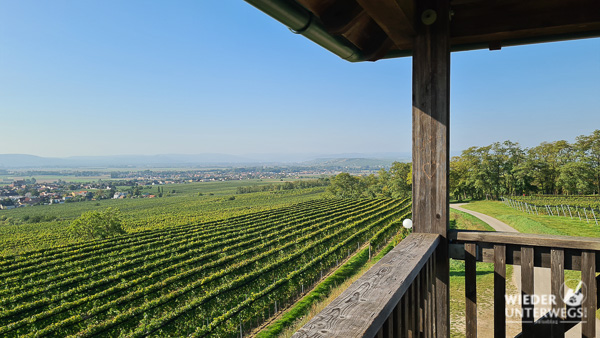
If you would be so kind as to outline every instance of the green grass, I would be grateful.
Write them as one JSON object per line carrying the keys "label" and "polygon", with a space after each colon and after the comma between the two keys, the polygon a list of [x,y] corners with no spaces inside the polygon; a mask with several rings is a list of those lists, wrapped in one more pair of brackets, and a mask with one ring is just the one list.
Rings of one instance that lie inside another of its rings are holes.
{"label": "green grass", "polygon": [[454,209],[450,209],[450,229],[476,230],[485,231],[495,231],[493,228],[483,221],[476,217],[467,213]]}
{"label": "green grass", "polygon": [[535,215],[516,210],[498,201],[476,201],[463,206],[464,208],[483,213],[504,222],[518,231],[524,233],[546,234],[572,236],[600,237],[600,231],[596,225],[568,217],[562,217],[542,215]]}

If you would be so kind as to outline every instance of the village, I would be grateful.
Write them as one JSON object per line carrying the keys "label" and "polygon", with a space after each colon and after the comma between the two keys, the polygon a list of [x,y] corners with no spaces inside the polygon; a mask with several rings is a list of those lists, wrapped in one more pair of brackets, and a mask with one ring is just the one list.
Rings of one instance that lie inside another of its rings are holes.
{"label": "village", "polygon": [[[298,179],[335,174],[334,171],[324,169],[304,168],[232,168],[205,170],[188,170],[184,171],[168,170],[115,171],[110,173],[110,179],[100,179],[88,182],[76,182],[68,181],[68,171],[54,172],[43,171],[45,175],[64,176],[65,180],[59,179],[52,182],[46,182],[42,176],[36,175],[36,171],[9,171],[5,174],[17,176],[31,176],[31,178],[16,179],[8,184],[0,185],[0,210],[4,210],[37,205],[46,205],[108,199],[143,198],[151,198],[162,197],[162,193],[160,188],[156,191],[149,189],[154,186],[158,186],[199,182],[211,182],[241,180]],[[35,180],[34,176],[38,176],[39,180]]]}

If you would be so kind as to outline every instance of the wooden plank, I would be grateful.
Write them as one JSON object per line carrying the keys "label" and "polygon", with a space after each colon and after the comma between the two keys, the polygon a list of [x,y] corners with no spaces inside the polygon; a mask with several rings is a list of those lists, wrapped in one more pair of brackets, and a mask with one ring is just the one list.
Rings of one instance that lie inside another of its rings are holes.
{"label": "wooden plank", "polygon": [[597,307],[597,291],[596,286],[597,286],[595,273],[596,269],[595,265],[596,261],[595,257],[596,253],[589,251],[584,251],[582,254],[582,281],[587,288],[587,294],[584,294],[584,299],[582,305],[583,312],[582,325],[582,337],[595,337],[596,329],[596,321],[595,314]]}
{"label": "wooden plank", "polygon": [[432,277],[431,275],[432,280],[430,284],[432,288],[432,308],[433,314],[432,321],[431,325],[433,330],[433,337],[438,337],[438,330],[436,317],[437,315],[437,295],[438,297],[437,289],[436,278],[437,259],[437,255],[433,255],[431,259],[432,260],[431,269]]}
{"label": "wooden plank", "polygon": [[403,296],[402,300],[403,304],[403,318],[402,333],[403,331],[402,337],[408,337],[409,335],[409,328],[410,324],[409,317],[410,308],[409,307],[410,300],[408,292]]}
{"label": "wooden plank", "polygon": [[393,332],[393,337],[401,337],[402,335],[402,307],[403,303],[401,300],[396,307],[395,307],[393,312],[392,315],[394,319]]}
{"label": "wooden plank", "polygon": [[465,291],[466,313],[465,312],[466,320],[466,338],[473,338],[477,337],[477,311],[476,288],[476,267],[477,245],[474,243],[465,243]]}
{"label": "wooden plank", "polygon": [[377,23],[396,44],[400,46],[410,42],[415,34],[415,5],[413,0],[380,0],[376,1],[370,0],[357,0],[362,7]]}
{"label": "wooden plank", "polygon": [[411,284],[410,293],[410,297],[412,306],[412,310],[410,314],[411,322],[411,334],[408,336],[416,338],[420,336],[418,334],[419,330],[418,322],[419,312],[417,294],[417,288],[416,280]]}
{"label": "wooden plank", "polygon": [[[551,258],[551,293],[554,297],[555,301],[552,305],[552,309],[556,312],[553,313],[560,313],[565,306],[562,295],[564,294],[564,251],[559,249],[552,249]],[[555,318],[558,322],[551,326],[551,337],[564,337],[564,326],[562,323],[562,318]]]}
{"label": "wooden plank", "polygon": [[494,337],[499,338],[504,338],[506,335],[506,311],[505,313],[506,303],[505,295],[506,291],[506,266],[505,262],[506,246],[497,243],[494,247]]}
{"label": "wooden plank", "polygon": [[431,310],[431,283],[433,280],[431,277],[431,263],[432,265],[431,258],[425,265],[424,277],[425,275],[425,312],[425,338],[431,338],[431,317],[432,319]]}
{"label": "wooden plank", "polygon": [[428,25],[417,19],[415,26],[416,34],[413,45],[413,106],[412,110],[413,120],[412,124],[413,128],[413,220],[415,232],[433,233],[442,235],[439,247],[436,251],[436,289],[436,335],[446,337],[450,335],[449,316],[449,264],[447,243],[446,239],[449,221],[448,187],[449,159],[449,105],[450,73],[449,12],[449,1],[424,0],[416,2],[416,15],[418,19],[425,10],[436,10],[438,20]]}
{"label": "wooden plank", "polygon": [[422,280],[423,272],[422,270],[416,280],[416,300],[415,304],[417,307],[417,324],[418,332],[421,333],[423,332],[424,324],[424,304],[423,299],[424,301],[423,288],[423,284]]}
{"label": "wooden plank", "polygon": [[534,321],[534,309],[533,302],[527,298],[535,294],[534,289],[534,248],[525,246],[521,248],[521,256],[522,260],[521,269],[521,285],[522,307],[523,312],[522,325],[523,334],[527,337],[532,336]]}
{"label": "wooden plank", "polygon": [[[413,233],[406,238],[397,246],[393,249],[322,311],[297,332],[292,337],[312,337],[316,336],[345,337],[375,336],[422,269],[429,258],[434,252],[440,241],[439,235],[433,234]],[[409,308],[414,313],[414,306]]]}
{"label": "wooden plank", "polygon": [[549,235],[531,234],[520,233],[498,232],[475,231],[463,230],[452,230],[448,232],[448,238],[453,241],[462,242],[482,242],[504,244],[522,245],[540,247],[552,247],[570,249],[600,250],[600,238]]}
{"label": "wooden plank", "polygon": [[[476,37],[482,38],[500,35],[504,40],[516,37],[527,36],[546,35],[550,32],[556,34],[584,29],[600,21],[600,2],[593,0],[550,1],[544,0],[530,0],[526,1],[491,1],[462,5],[453,5],[454,17],[451,23],[451,29],[453,40],[458,42]],[[493,40],[488,41],[500,41],[503,39]]]}
{"label": "wooden plank", "polygon": [[299,0],[297,1],[319,18],[320,19],[328,33],[335,35],[341,34],[348,30],[356,21],[363,10],[355,0],[329,0],[325,1],[321,0]]}

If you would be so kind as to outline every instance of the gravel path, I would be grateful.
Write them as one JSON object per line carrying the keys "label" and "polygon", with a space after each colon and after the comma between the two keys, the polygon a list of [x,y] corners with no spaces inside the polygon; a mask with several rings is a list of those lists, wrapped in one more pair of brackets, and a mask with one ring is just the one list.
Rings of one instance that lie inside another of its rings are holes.
{"label": "gravel path", "polygon": [[[534,270],[534,293],[540,295],[551,295],[551,286],[550,282],[551,276],[550,269],[546,268],[536,267]],[[518,232],[518,231],[506,224],[490,216],[460,207],[467,203],[462,204],[451,204],[450,207],[457,210],[473,215],[489,225],[497,231],[510,232]],[[513,265],[513,272],[512,281],[517,288],[520,295],[521,275],[520,265]],[[564,337],[581,337],[581,325],[580,323],[566,333]],[[596,336],[600,338],[600,320],[596,319]],[[508,317],[506,321],[510,320]]]}

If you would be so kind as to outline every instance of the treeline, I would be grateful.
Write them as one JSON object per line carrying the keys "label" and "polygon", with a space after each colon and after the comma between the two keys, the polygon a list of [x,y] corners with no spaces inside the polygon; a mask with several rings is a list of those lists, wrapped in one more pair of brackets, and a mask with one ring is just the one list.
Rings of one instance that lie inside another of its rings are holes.
{"label": "treeline", "polygon": [[580,135],[573,144],[566,141],[544,142],[534,148],[523,148],[517,143],[507,141],[482,147],[472,147],[463,151],[461,155],[451,159],[450,168],[450,193],[457,199],[478,199],[489,198],[496,199],[500,196],[530,194],[548,194],[583,195],[598,194],[600,190],[600,130],[596,130],[590,135]]}
{"label": "treeline", "polygon": [[309,180],[287,181],[283,183],[278,183],[262,185],[255,185],[242,187],[238,187],[236,193],[239,194],[252,193],[256,192],[275,191],[290,190],[317,187],[326,186],[330,184],[329,178],[318,178],[320,179]]}
{"label": "treeline", "polygon": [[377,175],[361,176],[353,176],[347,173],[341,173],[333,177],[330,185],[327,189],[327,193],[336,197],[349,198],[406,198],[411,196],[412,186],[412,167],[410,163],[406,163],[394,162],[389,170],[381,169]]}

